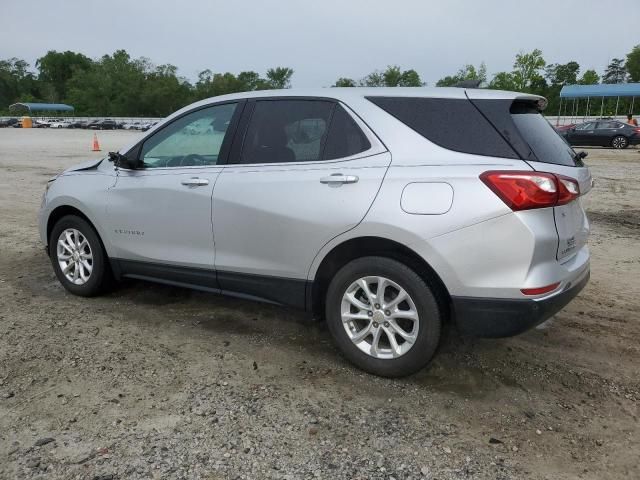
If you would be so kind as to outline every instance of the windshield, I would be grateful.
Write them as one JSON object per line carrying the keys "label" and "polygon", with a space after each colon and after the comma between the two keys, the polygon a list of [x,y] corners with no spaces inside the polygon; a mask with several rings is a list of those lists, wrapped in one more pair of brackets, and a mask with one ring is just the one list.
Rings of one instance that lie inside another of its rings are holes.
{"label": "windshield", "polygon": [[549,163],[571,166],[576,166],[576,154],[569,144],[559,135],[551,125],[535,108],[522,104],[514,103],[511,109],[511,115],[514,123],[523,140],[526,142],[538,161]]}

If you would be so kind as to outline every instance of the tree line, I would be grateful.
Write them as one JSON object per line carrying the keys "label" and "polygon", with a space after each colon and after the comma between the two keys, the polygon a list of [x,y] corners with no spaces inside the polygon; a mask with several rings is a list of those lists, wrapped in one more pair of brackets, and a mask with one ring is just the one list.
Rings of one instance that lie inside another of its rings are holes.
{"label": "tree line", "polygon": [[[112,54],[92,59],[80,53],[50,51],[35,61],[35,72],[26,61],[16,58],[0,60],[0,112],[7,112],[9,104],[20,102],[68,103],[74,106],[77,115],[100,116],[164,116],[196,100],[229,93],[257,90],[290,88],[294,70],[288,67],[271,67],[263,76],[253,71],[217,73],[207,69],[199,73],[196,81],[192,82],[179,74],[176,66],[168,64],[155,65],[147,58],[133,58],[124,50],[117,50]],[[435,86],[452,86],[467,80],[475,80],[484,88],[521,91],[545,96],[549,101],[548,113],[557,114],[559,93],[563,85],[582,84],[640,82],[640,45],[636,45],[624,58],[613,58],[601,76],[593,68],[582,71],[578,62],[547,63],[539,49],[517,54],[511,71],[496,72],[489,79],[485,63],[464,66],[456,72],[437,81]],[[376,70],[358,80],[340,76],[332,86],[337,87],[426,86],[418,72],[412,69],[404,70],[392,64],[383,70]],[[613,105],[607,101],[607,114]],[[620,112],[624,112],[625,104],[621,104]]]}

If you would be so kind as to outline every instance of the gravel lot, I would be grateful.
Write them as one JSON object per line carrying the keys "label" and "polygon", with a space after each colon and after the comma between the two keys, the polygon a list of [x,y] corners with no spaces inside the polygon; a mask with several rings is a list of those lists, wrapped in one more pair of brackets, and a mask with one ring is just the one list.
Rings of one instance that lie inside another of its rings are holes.
{"label": "gravel lot", "polygon": [[[87,299],[70,296],[57,282],[37,236],[36,215],[46,180],[63,168],[99,155],[90,151],[92,132],[1,129],[0,134],[0,478],[87,479],[188,478],[217,479],[316,478],[339,479],[583,479],[640,478],[640,344],[640,151],[587,150],[597,186],[585,201],[592,224],[592,280],[578,298],[548,323],[519,337],[500,340],[465,340],[453,332],[428,370],[403,380],[382,379],[364,374],[347,364],[336,351],[325,328],[293,310],[138,282],[128,282],[106,297]],[[130,143],[139,132],[99,132],[103,152]]]}

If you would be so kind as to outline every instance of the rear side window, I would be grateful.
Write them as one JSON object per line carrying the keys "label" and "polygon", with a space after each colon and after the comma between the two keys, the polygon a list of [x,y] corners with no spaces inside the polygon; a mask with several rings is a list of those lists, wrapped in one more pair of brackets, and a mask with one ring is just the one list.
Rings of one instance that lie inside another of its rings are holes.
{"label": "rear side window", "polygon": [[597,128],[598,129],[616,129],[621,128],[622,124],[621,124],[617,122],[599,122]]}
{"label": "rear side window", "polygon": [[493,156],[507,158],[519,158],[517,154],[509,144],[483,116],[471,102],[465,99],[423,98],[399,97],[366,97],[372,102],[424,137],[441,147],[460,152],[488,156]]}
{"label": "rear side window", "polygon": [[327,160],[348,157],[362,152],[367,150],[371,147],[370,143],[353,119],[340,105],[337,105],[332,118],[324,153],[323,158]]}
{"label": "rear side window", "polygon": [[244,139],[240,163],[249,164],[298,162],[310,162],[348,157],[369,149],[371,145],[359,127],[340,105],[332,101],[318,100],[299,100],[262,100],[256,102]]}
{"label": "rear side window", "polygon": [[242,151],[241,162],[246,164],[265,163],[299,162],[320,160],[325,141],[330,119],[334,106],[333,102],[321,101],[295,100],[271,100],[256,102],[245,137]]}

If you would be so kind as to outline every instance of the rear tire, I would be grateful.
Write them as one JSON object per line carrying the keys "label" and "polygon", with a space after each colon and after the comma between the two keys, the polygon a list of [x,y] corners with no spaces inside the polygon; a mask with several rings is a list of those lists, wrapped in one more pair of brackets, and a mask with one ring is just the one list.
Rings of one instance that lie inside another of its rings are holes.
{"label": "rear tire", "polygon": [[[387,377],[400,377],[410,375],[424,368],[434,355],[439,344],[443,317],[432,289],[421,277],[403,263],[384,257],[371,256],[353,260],[340,269],[335,275],[329,286],[326,299],[326,315],[328,327],[337,345],[347,359],[363,370],[376,375]],[[382,284],[382,293],[378,291]]]}
{"label": "rear tire", "polygon": [[49,252],[54,272],[64,288],[75,295],[89,297],[97,295],[106,290],[112,279],[111,272],[103,245],[95,229],[83,218],[73,215],[63,217],[54,225],[49,240]]}
{"label": "rear tire", "polygon": [[614,137],[611,142],[611,146],[615,149],[625,149],[628,147],[629,143],[628,139],[624,136],[623,135],[619,135],[619,136]]}

